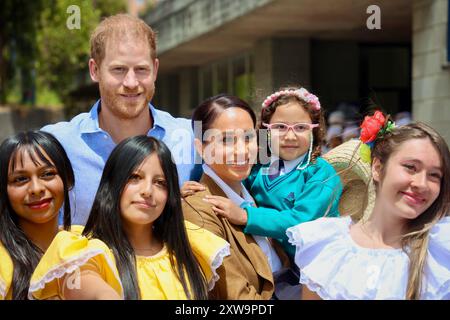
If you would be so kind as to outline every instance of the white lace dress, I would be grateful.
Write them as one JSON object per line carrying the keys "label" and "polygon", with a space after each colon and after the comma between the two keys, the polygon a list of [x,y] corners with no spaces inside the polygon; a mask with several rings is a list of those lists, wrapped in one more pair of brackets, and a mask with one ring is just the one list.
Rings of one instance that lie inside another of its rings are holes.
{"label": "white lace dress", "polygon": [[[307,286],[310,290],[317,293],[322,299],[344,300],[357,299],[405,299],[407,286],[409,259],[407,253],[400,249],[376,249],[364,248],[356,244],[351,237],[349,232],[352,221],[350,217],[340,218],[322,218],[292,227],[287,230],[287,234],[291,243],[296,246],[295,262],[301,270],[300,283]],[[450,217],[445,217],[430,230],[428,251],[422,281],[421,299],[450,299]]]}

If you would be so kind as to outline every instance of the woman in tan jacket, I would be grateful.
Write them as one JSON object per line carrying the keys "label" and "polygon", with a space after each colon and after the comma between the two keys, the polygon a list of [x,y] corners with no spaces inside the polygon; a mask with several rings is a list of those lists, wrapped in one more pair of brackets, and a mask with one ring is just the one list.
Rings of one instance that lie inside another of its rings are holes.
{"label": "woman in tan jacket", "polygon": [[199,183],[205,186],[205,190],[197,192],[185,197],[183,203],[183,211],[186,219],[214,233],[229,242],[231,247],[231,255],[225,258],[222,266],[217,270],[220,277],[212,293],[212,298],[221,299],[271,299],[274,290],[273,273],[282,268],[286,263],[285,256],[279,248],[274,248],[268,238],[245,234],[242,227],[233,224],[213,211],[214,196],[226,197],[235,205],[239,206],[244,202],[253,204],[253,199],[241,182],[247,178],[256,159],[257,149],[256,116],[246,102],[234,96],[220,95],[208,99],[196,108],[192,117],[194,132],[200,133],[199,126],[201,125],[201,137],[197,136],[195,140],[196,149],[203,159],[203,175]]}

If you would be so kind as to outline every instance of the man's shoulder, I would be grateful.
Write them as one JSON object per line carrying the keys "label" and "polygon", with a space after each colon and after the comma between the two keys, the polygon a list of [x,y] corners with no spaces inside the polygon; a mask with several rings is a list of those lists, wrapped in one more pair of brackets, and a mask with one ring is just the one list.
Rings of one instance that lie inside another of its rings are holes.
{"label": "man's shoulder", "polygon": [[41,128],[41,130],[52,134],[56,137],[59,138],[69,137],[73,138],[75,134],[79,132],[81,122],[89,116],[89,112],[85,112],[77,115],[69,121],[63,121],[56,123],[47,125]]}
{"label": "man's shoulder", "polygon": [[154,109],[160,119],[164,121],[164,125],[165,124],[171,125],[175,127],[180,127],[187,128],[191,129],[191,119],[183,118],[179,117],[175,117],[168,112],[157,108]]}

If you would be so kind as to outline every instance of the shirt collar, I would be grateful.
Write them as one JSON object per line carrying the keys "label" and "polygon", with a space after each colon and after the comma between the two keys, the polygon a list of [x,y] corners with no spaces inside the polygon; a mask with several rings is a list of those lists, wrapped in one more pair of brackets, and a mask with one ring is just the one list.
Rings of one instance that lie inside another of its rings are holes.
{"label": "shirt collar", "polygon": [[[91,133],[104,132],[99,126],[99,111],[101,108],[101,99],[98,99],[91,109],[87,118],[82,122],[80,127],[81,133]],[[149,108],[153,121],[153,127],[149,130],[148,134],[154,130],[156,130],[162,133],[161,137],[165,135],[167,125],[166,120],[162,119],[157,111],[151,103],[149,103]]]}
{"label": "shirt collar", "polygon": [[222,190],[229,199],[236,205],[241,206],[244,202],[254,204],[254,200],[249,193],[242,183],[241,183],[243,198],[238,194],[219,177],[207,164],[202,164],[203,172],[211,178]]}
{"label": "shirt collar", "polygon": [[283,170],[284,174],[288,174],[289,173],[298,167],[303,161],[304,160],[307,153],[306,153],[293,160],[282,160],[276,155],[272,155],[271,157],[271,161],[270,165],[271,165],[276,161],[280,160],[283,161],[284,168]]}
{"label": "shirt collar", "polygon": [[93,106],[90,111],[87,118],[86,118],[81,122],[80,127],[80,131],[82,134],[85,133],[91,133],[102,132],[102,129],[99,127],[98,110],[100,106],[101,102],[100,98]]}
{"label": "shirt collar", "polygon": [[153,121],[153,127],[149,130],[148,135],[154,130],[158,130],[157,131],[162,133],[160,139],[165,135],[166,129],[165,129],[168,125],[165,120],[161,117],[160,117],[159,113],[151,103],[149,103],[149,107],[150,111]]}

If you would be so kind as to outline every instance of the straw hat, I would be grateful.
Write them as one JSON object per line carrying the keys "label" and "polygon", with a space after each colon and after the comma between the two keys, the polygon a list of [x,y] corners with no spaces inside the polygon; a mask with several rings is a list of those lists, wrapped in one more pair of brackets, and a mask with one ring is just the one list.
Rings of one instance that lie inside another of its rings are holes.
{"label": "straw hat", "polygon": [[352,139],[332,149],[322,156],[328,162],[332,165],[340,177],[343,185],[343,192],[339,202],[339,211],[342,216],[347,215],[351,215],[356,222],[362,218],[367,219],[371,213],[373,208],[375,197],[375,189],[371,175],[371,165],[362,161],[359,155],[359,149],[360,141],[356,139]]}

